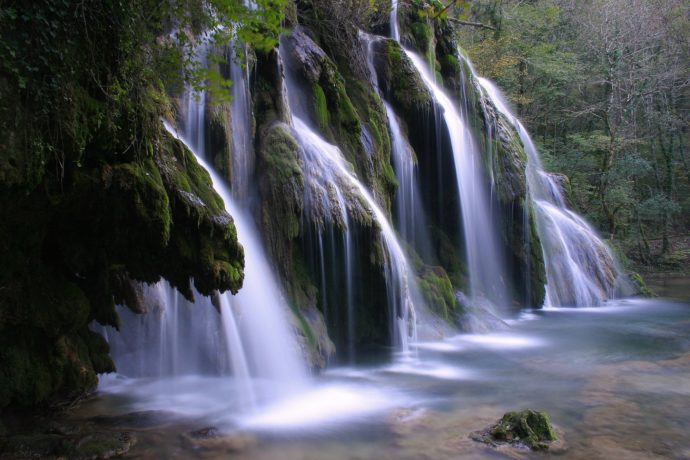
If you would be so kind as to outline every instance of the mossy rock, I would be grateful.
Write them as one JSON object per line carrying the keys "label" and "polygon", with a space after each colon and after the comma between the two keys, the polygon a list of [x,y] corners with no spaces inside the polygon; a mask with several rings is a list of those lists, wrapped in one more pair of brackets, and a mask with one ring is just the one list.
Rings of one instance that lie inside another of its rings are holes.
{"label": "mossy rock", "polygon": [[269,249],[282,273],[291,272],[292,260],[291,241],[300,235],[300,221],[303,209],[304,180],[297,142],[293,137],[288,126],[281,123],[276,123],[263,129],[262,138],[258,154],[259,188],[263,201],[262,224]]}
{"label": "mossy rock", "polygon": [[95,162],[71,172],[60,191],[47,186],[29,193],[13,189],[2,189],[0,205],[8,214],[0,224],[0,255],[4,263],[0,271],[0,346],[0,406],[33,407],[82,396],[97,385],[97,373],[114,371],[107,343],[87,326],[92,321],[118,326],[114,300],[128,297],[119,291],[126,278],[155,283],[163,276],[191,298],[190,278],[201,293],[210,293],[216,290],[238,291],[243,279],[243,250],[237,241],[235,227],[220,198],[214,191],[208,174],[181,143],[163,134],[151,157],[131,161]]}
{"label": "mossy rock", "polygon": [[419,287],[430,309],[439,316],[449,322],[454,323],[455,318],[460,306],[455,294],[454,288],[444,268],[439,266],[434,267],[430,266],[424,266],[419,274],[417,279]]}
{"label": "mossy rock", "polygon": [[122,456],[128,452],[136,444],[137,440],[135,436],[129,432],[96,432],[85,435],[74,444],[68,457],[73,458],[86,460],[97,459],[105,459]]}
{"label": "mossy rock", "polygon": [[548,450],[551,442],[558,440],[547,414],[529,409],[519,411],[506,413],[497,424],[483,431],[473,433],[469,436],[474,440],[496,446],[503,444],[508,444],[520,447],[524,446],[534,450]]}
{"label": "mossy rock", "polygon": [[435,35],[432,21],[429,17],[430,6],[428,1],[422,0],[410,0],[412,1],[399,2],[398,15],[401,42],[407,47],[417,51],[428,59],[433,56],[435,46],[434,39]]}
{"label": "mossy rock", "polygon": [[378,83],[387,100],[389,100],[398,114],[402,114],[403,118],[407,121],[406,113],[413,112],[420,112],[429,113],[433,107],[433,101],[432,97],[413,64],[398,43],[393,40],[388,39],[377,41],[374,47],[375,57],[375,66],[379,79]]}
{"label": "mossy rock", "polygon": [[656,297],[657,295],[653,290],[649,288],[647,284],[641,274],[637,272],[629,272],[628,276],[636,292],[645,297]]}

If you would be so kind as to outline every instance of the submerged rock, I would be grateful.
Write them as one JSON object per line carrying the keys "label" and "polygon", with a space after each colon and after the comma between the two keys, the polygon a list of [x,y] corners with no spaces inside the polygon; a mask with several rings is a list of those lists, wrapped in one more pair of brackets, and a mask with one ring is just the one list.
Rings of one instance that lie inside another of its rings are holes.
{"label": "submerged rock", "polygon": [[74,450],[69,454],[70,458],[89,459],[105,459],[126,454],[136,443],[136,438],[132,433],[128,432],[110,433],[112,432],[96,432],[85,436],[78,441],[74,446]]}
{"label": "submerged rock", "polygon": [[193,439],[208,439],[215,438],[219,436],[219,430],[215,427],[211,426],[196,430],[189,433],[189,437]]}
{"label": "submerged rock", "polygon": [[255,447],[258,443],[256,436],[246,433],[239,432],[221,433],[216,427],[207,427],[187,433],[181,435],[183,444],[192,449],[198,451],[202,451],[212,456],[223,456],[229,453],[235,453],[244,452]]}
{"label": "submerged rock", "polygon": [[101,427],[116,428],[139,429],[143,429],[155,427],[159,427],[168,423],[176,416],[175,412],[159,410],[151,410],[147,411],[141,411],[112,416],[95,416],[89,420]]}
{"label": "submerged rock", "polygon": [[491,445],[496,447],[503,444],[509,444],[518,447],[525,447],[535,450],[548,450],[551,442],[558,439],[546,413],[528,409],[517,412],[507,412],[498,423],[482,431],[473,432],[470,436],[473,440]]}
{"label": "submerged rock", "polygon": [[34,434],[14,436],[0,441],[1,458],[32,458],[51,457],[77,459],[106,459],[126,454],[136,443],[136,438],[131,432],[103,432],[92,432],[80,437],[70,436],[65,436],[58,434]]}

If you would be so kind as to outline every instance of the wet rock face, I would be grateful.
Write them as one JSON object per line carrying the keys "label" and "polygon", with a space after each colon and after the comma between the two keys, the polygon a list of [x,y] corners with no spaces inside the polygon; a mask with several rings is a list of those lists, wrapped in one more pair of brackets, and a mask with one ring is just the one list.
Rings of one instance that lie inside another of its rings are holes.
{"label": "wet rock face", "polygon": [[558,439],[546,413],[527,409],[525,410],[506,413],[497,424],[482,431],[472,433],[470,436],[473,440],[495,446],[508,444],[518,447],[525,447],[535,450],[548,450],[551,442]]}

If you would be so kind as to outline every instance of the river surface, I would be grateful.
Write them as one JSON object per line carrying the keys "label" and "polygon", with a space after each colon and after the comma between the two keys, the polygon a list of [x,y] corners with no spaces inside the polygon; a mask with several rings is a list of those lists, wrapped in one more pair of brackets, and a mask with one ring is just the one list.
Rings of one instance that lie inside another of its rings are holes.
{"label": "river surface", "polygon": [[[437,342],[418,343],[411,355],[396,358],[392,364],[375,360],[352,367],[331,369],[314,378],[310,387],[248,413],[240,413],[233,398],[232,383],[226,378],[193,376],[171,380],[128,379],[112,375],[103,379],[97,394],[72,412],[71,418],[109,429],[134,431],[139,443],[127,454],[128,458],[144,458],[347,459],[532,458],[538,454],[515,448],[494,449],[469,439],[468,434],[493,424],[505,411],[531,408],[548,412],[560,439],[545,456],[589,459],[690,458],[690,305],[681,301],[633,298],[613,301],[599,308],[567,308],[525,311],[509,321],[507,329],[484,335],[460,335]],[[215,429],[191,434],[208,426]]]}

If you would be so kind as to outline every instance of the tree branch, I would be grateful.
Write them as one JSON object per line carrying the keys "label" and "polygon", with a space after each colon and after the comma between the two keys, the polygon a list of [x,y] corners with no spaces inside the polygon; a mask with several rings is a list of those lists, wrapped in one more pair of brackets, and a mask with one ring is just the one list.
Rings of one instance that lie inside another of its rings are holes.
{"label": "tree branch", "polygon": [[496,31],[495,27],[485,24],[477,22],[471,22],[449,17],[448,20],[453,22],[459,25],[467,26],[471,26]]}
{"label": "tree branch", "polygon": [[436,19],[437,18],[445,12],[452,6],[456,3],[457,0],[452,0],[442,9],[435,15],[434,15],[432,19]]}

